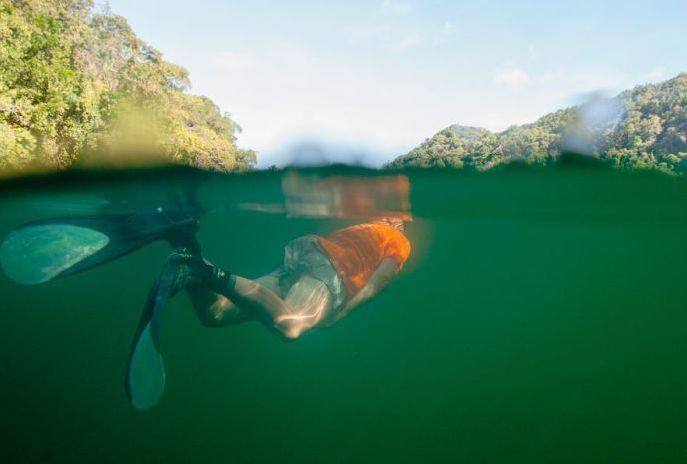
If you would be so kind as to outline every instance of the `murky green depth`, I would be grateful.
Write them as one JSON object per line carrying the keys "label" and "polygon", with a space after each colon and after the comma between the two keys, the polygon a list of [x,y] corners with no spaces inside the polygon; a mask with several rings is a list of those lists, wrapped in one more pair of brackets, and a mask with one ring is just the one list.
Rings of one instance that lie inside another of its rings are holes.
{"label": "murky green depth", "polygon": [[[124,393],[124,369],[132,337],[149,288],[169,251],[162,242],[89,272],[37,286],[21,286],[0,275],[0,426],[4,432],[0,463],[216,462],[245,463],[558,462],[649,463],[687,462],[687,182],[681,178],[563,167],[544,171],[515,171],[472,176],[445,172],[410,173],[414,222],[408,227],[414,251],[402,275],[383,295],[334,327],[314,333],[294,343],[284,343],[256,322],[212,331],[199,325],[185,296],[176,297],[169,305],[162,338],[167,374],[167,393],[159,407],[143,414],[130,406]],[[272,270],[280,261],[285,243],[301,234],[328,232],[348,222],[339,220],[286,219],[284,215],[245,211],[236,207],[243,202],[282,203],[279,172],[212,179],[212,194],[223,198],[224,208],[204,216],[199,237],[210,260],[250,278]],[[155,183],[124,175],[120,181],[50,184],[43,190],[9,185],[0,192],[1,235],[27,220],[74,212],[54,210],[34,198],[58,198],[57,193],[104,194],[134,192],[152,202],[156,190],[180,181],[178,175],[156,174]]]}

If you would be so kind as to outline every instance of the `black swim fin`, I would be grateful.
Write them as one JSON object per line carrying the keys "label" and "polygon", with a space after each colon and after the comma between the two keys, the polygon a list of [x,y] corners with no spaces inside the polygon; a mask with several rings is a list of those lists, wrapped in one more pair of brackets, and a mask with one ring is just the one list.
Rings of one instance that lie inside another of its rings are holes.
{"label": "black swim fin", "polygon": [[141,410],[148,410],[158,404],[163,395],[165,387],[165,373],[164,364],[160,349],[160,336],[163,314],[168,300],[176,291],[175,285],[180,267],[179,263],[170,258],[166,263],[151,289],[135,335],[127,366],[126,381],[126,392],[133,406]]}
{"label": "black swim fin", "polygon": [[78,273],[116,259],[156,240],[166,240],[173,244],[183,243],[194,236],[198,226],[198,215],[196,211],[185,209],[168,211],[159,209],[152,212],[81,216],[72,216],[39,220],[28,223],[12,231],[0,245],[0,265],[6,274],[15,281],[25,284],[39,284],[56,278]]}

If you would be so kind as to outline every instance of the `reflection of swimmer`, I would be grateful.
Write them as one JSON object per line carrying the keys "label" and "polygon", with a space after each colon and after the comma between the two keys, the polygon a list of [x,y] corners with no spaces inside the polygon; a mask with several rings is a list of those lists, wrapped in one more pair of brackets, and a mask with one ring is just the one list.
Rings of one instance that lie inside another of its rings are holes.
{"label": "reflection of swimmer", "polygon": [[338,176],[323,178],[316,175],[305,175],[295,172],[288,172],[282,179],[282,188],[285,199],[285,210],[289,217],[310,217],[364,219],[372,217],[410,217],[406,213],[410,210],[409,197],[410,184],[408,178],[403,175],[368,177],[350,177]]}
{"label": "reflection of swimmer", "polygon": [[294,339],[313,328],[331,325],[347,315],[355,308],[372,298],[385,288],[397,274],[409,256],[411,246],[404,234],[404,222],[395,218],[382,218],[373,221],[339,230],[325,237],[311,235],[298,238],[286,245],[283,264],[270,274],[253,280],[223,271],[185,249],[178,250],[173,256],[188,265],[182,267],[184,276],[181,284],[185,285],[202,323],[211,327],[220,327],[253,319],[260,319],[287,339]]}

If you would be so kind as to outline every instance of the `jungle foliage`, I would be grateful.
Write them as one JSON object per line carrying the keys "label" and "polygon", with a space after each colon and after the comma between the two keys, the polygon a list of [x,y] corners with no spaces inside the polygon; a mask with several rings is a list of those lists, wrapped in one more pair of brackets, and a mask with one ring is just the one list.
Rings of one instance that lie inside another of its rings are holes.
{"label": "jungle foliage", "polygon": [[35,168],[63,168],[79,164],[103,164],[115,159],[121,162],[145,163],[144,157],[159,156],[160,160],[219,170],[247,169],[256,163],[255,151],[237,149],[235,137],[240,128],[208,98],[192,95],[187,70],[163,59],[161,53],[138,38],[123,17],[95,8],[91,0],[0,0],[0,170],[13,171]]}
{"label": "jungle foliage", "polygon": [[444,129],[408,153],[387,164],[390,168],[413,167],[435,168],[444,167],[485,170],[516,160],[529,164],[546,164],[555,160],[563,152],[574,152],[592,155],[619,168],[645,168],[683,174],[687,172],[687,74],[682,74],[673,79],[659,84],[639,86],[610,99],[598,99],[583,105],[558,111],[547,115],[532,124],[514,126],[501,133],[494,133],[484,129],[455,125]]}

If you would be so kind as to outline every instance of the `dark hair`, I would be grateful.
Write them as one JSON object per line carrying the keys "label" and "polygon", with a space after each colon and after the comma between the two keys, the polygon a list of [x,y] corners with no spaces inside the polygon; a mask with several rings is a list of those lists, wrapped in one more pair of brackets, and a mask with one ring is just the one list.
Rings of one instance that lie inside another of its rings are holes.
{"label": "dark hair", "polygon": [[399,231],[403,233],[405,232],[405,224],[402,218],[399,217],[389,216],[376,217],[372,222],[382,223]]}

